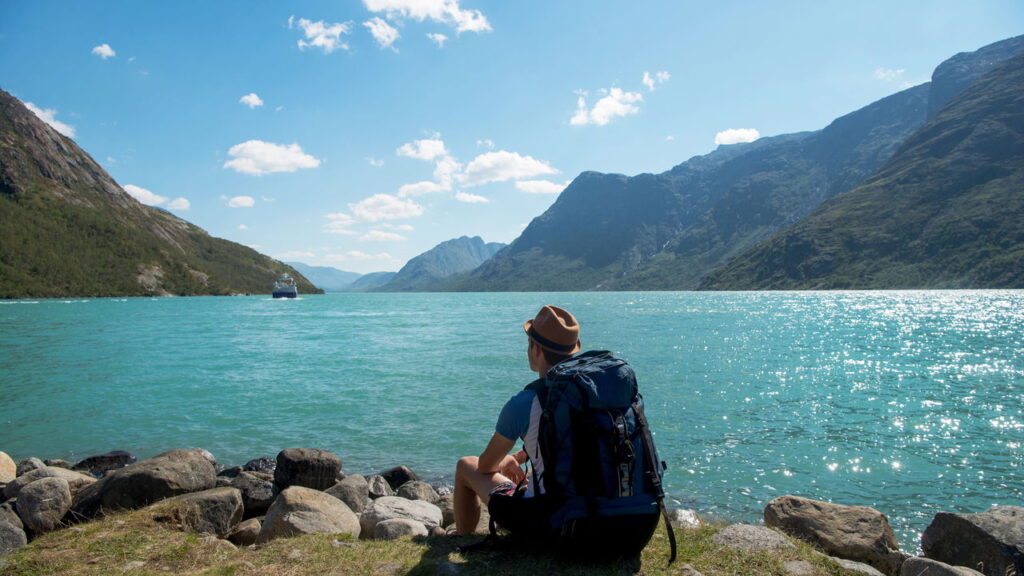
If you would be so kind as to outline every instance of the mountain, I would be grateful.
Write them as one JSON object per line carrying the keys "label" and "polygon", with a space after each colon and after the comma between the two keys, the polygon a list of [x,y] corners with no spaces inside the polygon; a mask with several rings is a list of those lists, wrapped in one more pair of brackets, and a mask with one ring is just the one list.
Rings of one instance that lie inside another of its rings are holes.
{"label": "mountain", "polygon": [[407,262],[391,280],[376,289],[375,291],[398,292],[424,291],[438,288],[441,283],[457,275],[474,270],[507,245],[499,243],[486,243],[479,237],[471,237],[465,236],[443,242]]}
{"label": "mountain", "polygon": [[822,205],[809,217],[745,253],[708,278],[702,287],[711,289],[958,288],[1024,288],[1024,52],[992,68],[955,97],[907,141],[883,170],[859,187]]}
{"label": "mountain", "polygon": [[586,172],[577,177],[546,212],[532,221],[517,240],[459,285],[462,290],[485,290],[687,289],[696,287],[703,275],[749,246],[805,216],[824,200],[854,187],[877,170],[911,132],[925,121],[928,86],[918,86],[891,96],[841,118],[822,130],[764,138],[751,143],[723,146],[709,154],[693,158],[662,174],[621,175]]}
{"label": "mountain", "polygon": [[932,87],[929,101],[928,118],[932,118],[955,96],[986,73],[1004,61],[1024,51],[1024,35],[1022,35],[988,45],[973,52],[959,53],[940,64],[932,73]]}
{"label": "mountain", "polygon": [[349,292],[369,292],[389,282],[396,274],[396,272],[375,272],[362,275],[346,287],[344,291]]}
{"label": "mountain", "polygon": [[821,130],[759,139],[755,142],[721,147],[707,155],[695,157],[664,173],[633,176],[585,172],[576,178],[545,213],[536,218],[511,245],[456,285],[460,290],[549,290],[696,289],[708,274],[765,239],[803,219],[824,202],[853,189],[884,167],[909,136],[925,123],[932,103],[950,98],[971,79],[992,68],[996,60],[1020,49],[1021,36],[966,54],[959,54],[939,67],[939,93],[933,94],[933,82],[916,86],[890,96],[840,118]]}
{"label": "mountain", "polygon": [[269,293],[275,280],[285,271],[295,276],[303,293],[319,292],[292,268],[239,244],[209,236],[204,230],[160,209],[146,206],[131,197],[87,154],[70,139],[56,132],[7,92],[0,90],[0,298],[91,296],[189,295],[247,293]]}
{"label": "mountain", "polygon": [[298,262],[285,262],[299,272],[318,288],[326,292],[344,292],[348,286],[362,276],[360,273],[343,271],[332,267],[314,266]]}

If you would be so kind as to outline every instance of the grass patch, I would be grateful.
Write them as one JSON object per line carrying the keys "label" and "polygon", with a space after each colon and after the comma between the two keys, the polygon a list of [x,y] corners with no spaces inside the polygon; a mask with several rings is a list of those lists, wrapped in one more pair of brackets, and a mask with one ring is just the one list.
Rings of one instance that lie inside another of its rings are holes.
{"label": "grass patch", "polygon": [[[54,574],[74,576],[122,574],[139,575],[177,574],[203,576],[295,576],[328,574],[340,576],[419,576],[457,574],[467,576],[624,576],[636,573],[626,563],[597,565],[566,561],[548,554],[528,553],[502,546],[461,554],[456,547],[478,541],[481,536],[454,536],[387,542],[352,540],[329,535],[313,535],[277,540],[258,547],[232,549],[198,534],[174,529],[151,510],[143,510],[120,514],[45,535],[7,557],[0,576],[32,576]],[[661,528],[643,553],[640,574],[647,576],[676,576],[684,574],[683,565],[689,565],[707,576],[743,574],[753,576],[785,576],[784,562],[800,559],[811,564],[817,576],[857,576],[819,555],[800,542],[794,549],[749,553],[716,546],[712,536],[724,527],[720,525],[676,530],[679,547],[677,563],[668,566],[669,544]]]}

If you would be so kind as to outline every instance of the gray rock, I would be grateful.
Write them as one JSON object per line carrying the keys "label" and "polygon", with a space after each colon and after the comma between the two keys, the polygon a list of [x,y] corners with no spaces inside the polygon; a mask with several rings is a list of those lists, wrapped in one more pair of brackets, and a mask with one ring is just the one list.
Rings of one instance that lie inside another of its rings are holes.
{"label": "gray rock", "polygon": [[232,479],[237,477],[244,469],[240,466],[235,466],[220,470],[216,473],[218,478],[223,478]]}
{"label": "gray rock", "polygon": [[0,557],[8,554],[27,544],[27,537],[24,531],[20,528],[4,522],[0,522]]}
{"label": "gray rock", "polygon": [[107,511],[123,509],[136,509],[173,496],[210,489],[216,485],[214,465],[198,450],[172,450],[153,457],[107,473],[102,479],[80,491],[74,501],[71,512],[76,518],[93,518]]}
{"label": "gray rock", "polygon": [[273,482],[258,477],[251,473],[243,471],[234,478],[229,480],[229,485],[241,491],[242,500],[244,508],[244,518],[250,518],[265,514],[274,500],[275,495]]}
{"label": "gray rock", "polygon": [[70,468],[76,471],[87,473],[98,478],[103,476],[109,471],[123,468],[137,461],[136,457],[130,453],[125,451],[116,450],[107,453],[88,457],[78,462]]}
{"label": "gray rock", "polygon": [[433,503],[440,508],[442,512],[442,526],[448,526],[454,523],[455,519],[454,514],[454,497],[452,493],[439,496],[437,501]]}
{"label": "gray rock", "polygon": [[379,474],[388,482],[391,489],[395,491],[407,482],[419,480],[412,470],[405,466],[396,466]]}
{"label": "gray rock", "polygon": [[1002,576],[1014,568],[1014,557],[1024,558],[1024,507],[1010,506],[996,506],[983,513],[971,514],[938,513],[922,535],[921,543],[924,556],[954,566],[980,567],[981,571],[988,576]]}
{"label": "gray rock", "polygon": [[809,562],[801,560],[795,560],[791,561],[783,562],[783,568],[786,573],[791,576],[813,576],[815,572],[814,566]]}
{"label": "gray rock", "polygon": [[704,576],[703,574],[692,567],[692,565],[687,564],[679,567],[677,574],[680,576]]}
{"label": "gray rock", "polygon": [[345,534],[358,537],[361,531],[358,517],[340,500],[323,492],[299,486],[292,486],[281,492],[270,507],[261,527],[258,542],[265,542],[277,538],[310,533]]}
{"label": "gray rock", "polygon": [[72,497],[67,480],[57,477],[47,477],[35,481],[27,485],[20,491],[16,506],[18,514],[26,527],[32,534],[37,536],[60,526],[62,519],[71,507]]}
{"label": "gray rock", "polygon": [[17,466],[11,457],[3,451],[0,451],[0,483],[8,483],[15,479],[18,476],[17,471]]}
{"label": "gray rock", "polygon": [[23,524],[14,506],[15,502],[14,500],[10,500],[0,504],[0,522],[5,522],[20,529],[24,529]]}
{"label": "gray rock", "polygon": [[239,523],[228,536],[228,540],[238,546],[248,546],[256,544],[261,527],[261,521],[257,518],[250,518]]}
{"label": "gray rock", "polygon": [[227,487],[231,486],[232,478],[221,476],[217,476],[215,479],[215,487]]}
{"label": "gray rock", "polygon": [[684,509],[675,509],[668,511],[669,519],[673,526],[684,528],[699,528],[702,524],[702,520],[696,511]]}
{"label": "gray rock", "polygon": [[336,484],[336,478],[341,469],[341,460],[337,455],[325,450],[306,448],[293,448],[281,451],[278,455],[274,475],[274,483],[278,491],[282,491],[291,486],[300,486],[320,490],[324,490]]}
{"label": "gray rock", "polygon": [[830,555],[868,564],[886,574],[897,575],[904,557],[885,515],[874,509],[862,506],[844,506],[788,495],[773,499],[764,509],[765,525],[809,543]]}
{"label": "gray rock", "polygon": [[237,546],[227,540],[219,538],[211,534],[206,534],[199,539],[205,547],[212,549],[215,552],[231,553],[237,550]]}
{"label": "gray rock", "polygon": [[435,489],[430,485],[424,482],[414,480],[401,485],[397,491],[397,496],[412,500],[418,500],[435,503],[439,497]]}
{"label": "gray rock", "polygon": [[795,548],[795,545],[780,534],[766,527],[741,524],[732,524],[714,535],[713,540],[718,545],[746,551],[761,551],[782,548]]}
{"label": "gray rock", "polygon": [[260,457],[247,462],[242,466],[243,470],[251,472],[268,472],[272,474],[276,468],[276,460],[269,457]]}
{"label": "gray rock", "polygon": [[192,448],[192,450],[199,452],[205,459],[212,464],[216,470],[218,463],[214,455],[210,452],[202,448]]}
{"label": "gray rock", "polygon": [[185,506],[190,508],[182,515],[181,519],[186,526],[198,532],[217,535],[225,538],[242,519],[243,513],[242,493],[239,489],[231,487],[221,487],[172,497],[157,504],[154,506]]}
{"label": "gray rock", "polygon": [[374,538],[378,540],[394,540],[407,536],[427,536],[428,531],[425,525],[419,522],[404,518],[395,518],[386,520],[377,523],[374,529]]}
{"label": "gray rock", "polygon": [[21,490],[29,484],[43,478],[52,477],[62,478],[68,482],[71,493],[73,497],[83,489],[97,481],[91,476],[83,474],[62,468],[45,466],[42,468],[31,471],[17,478],[6,486],[4,490],[4,497],[8,499],[17,498]]}
{"label": "gray rock", "polygon": [[68,461],[61,459],[45,459],[44,464],[49,467],[55,467],[67,469],[71,470],[72,466]]}
{"label": "gray rock", "polygon": [[374,534],[376,525],[383,521],[396,518],[403,518],[422,523],[429,529],[435,526],[441,525],[443,519],[441,510],[436,505],[423,501],[415,501],[393,496],[386,496],[374,500],[364,511],[360,519],[363,534],[368,536]]}
{"label": "gray rock", "polygon": [[367,478],[369,495],[370,499],[375,499],[387,496],[393,496],[394,492],[391,488],[386,479],[379,475],[375,475]]}
{"label": "gray rock", "polygon": [[45,463],[41,460],[35,457],[31,457],[25,459],[18,463],[16,471],[17,476],[22,476],[34,470],[37,470],[46,467]]}
{"label": "gray rock", "polygon": [[350,475],[327,490],[326,493],[331,495],[337,498],[346,504],[351,510],[357,514],[361,514],[369,502],[369,486],[367,480],[362,475]]}
{"label": "gray rock", "polygon": [[900,575],[903,576],[983,576],[982,573],[967,567],[959,566],[953,566],[931,559],[920,557],[910,557],[902,564]]}
{"label": "gray rock", "polygon": [[847,570],[860,573],[869,576],[886,576],[884,574],[872,566],[867,564],[837,557],[829,557],[835,562]]}

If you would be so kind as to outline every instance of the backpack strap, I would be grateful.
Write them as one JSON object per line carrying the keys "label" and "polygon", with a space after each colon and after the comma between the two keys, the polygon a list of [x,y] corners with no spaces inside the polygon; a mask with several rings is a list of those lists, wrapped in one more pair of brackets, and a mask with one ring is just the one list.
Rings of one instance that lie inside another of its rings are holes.
{"label": "backpack strap", "polygon": [[660,465],[664,469],[664,463],[658,462],[653,440],[641,402],[637,402],[632,406],[640,429],[642,427],[643,440],[648,457],[648,474],[652,483],[669,539],[671,552],[669,564],[675,561],[677,553],[677,545],[673,528],[664,504],[664,490],[662,485]]}

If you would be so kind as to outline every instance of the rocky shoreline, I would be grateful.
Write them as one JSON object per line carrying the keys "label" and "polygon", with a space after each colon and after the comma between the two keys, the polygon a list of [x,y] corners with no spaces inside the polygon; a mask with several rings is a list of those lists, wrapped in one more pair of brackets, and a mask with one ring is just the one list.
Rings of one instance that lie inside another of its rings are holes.
{"label": "rocky shoreline", "polygon": [[[413,471],[403,465],[370,475],[344,474],[340,457],[328,451],[309,448],[294,448],[281,451],[276,458],[261,457],[236,467],[219,466],[213,455],[203,449],[177,449],[140,461],[128,452],[116,451],[75,462],[29,458],[17,463],[0,451],[0,559],[43,534],[99,518],[110,512],[150,507],[172,525],[202,533],[224,547],[257,546],[276,539],[307,533],[346,534],[353,538],[392,540],[406,536],[442,537],[451,532],[454,517],[451,490],[421,482]],[[868,507],[838,505],[795,496],[782,496],[765,505],[763,526],[740,524],[727,526],[714,536],[718,545],[755,551],[795,546],[786,536],[806,542],[848,570],[873,575],[898,576],[949,575],[1024,576],[1024,507],[998,506],[977,514],[938,513],[921,537],[922,558],[902,552],[885,515]],[[683,527],[697,527],[703,522],[694,511],[672,510],[673,523]],[[789,562],[785,569],[794,576],[813,572],[807,562]],[[477,529],[486,532],[486,514]]]}

